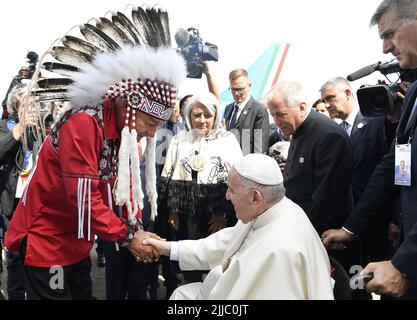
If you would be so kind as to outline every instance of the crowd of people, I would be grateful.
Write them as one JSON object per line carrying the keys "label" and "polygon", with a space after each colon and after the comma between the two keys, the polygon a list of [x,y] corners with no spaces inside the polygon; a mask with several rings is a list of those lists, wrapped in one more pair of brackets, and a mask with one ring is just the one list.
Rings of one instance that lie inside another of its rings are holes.
{"label": "crowd of people", "polygon": [[[187,74],[185,58],[165,46],[166,37],[159,37],[150,49],[143,46],[120,45],[111,52],[100,51],[81,74],[73,78],[68,88],[69,101],[40,101],[31,86],[20,78],[11,86],[3,105],[3,115],[0,125],[0,236],[6,255],[8,300],[41,299],[92,299],[91,261],[90,252],[97,241],[98,265],[105,268],[106,300],[135,300],[158,299],[159,271],[164,279],[165,299],[195,300],[200,299],[372,299],[371,293],[381,294],[382,299],[417,299],[417,200],[415,179],[417,164],[415,134],[417,123],[416,84],[402,83],[393,110],[385,116],[364,117],[350,83],[344,78],[335,76],[319,87],[317,101],[310,103],[302,85],[294,81],[279,81],[259,102],[251,94],[251,80],[247,71],[239,67],[229,73],[230,89],[234,102],[222,109],[219,89],[207,62],[201,63],[208,88],[181,97],[177,94]],[[371,18],[371,25],[377,25],[385,53],[393,53],[403,70],[417,68],[417,0],[383,0]],[[346,281],[358,272],[372,275],[372,279],[358,288],[346,287]]]}

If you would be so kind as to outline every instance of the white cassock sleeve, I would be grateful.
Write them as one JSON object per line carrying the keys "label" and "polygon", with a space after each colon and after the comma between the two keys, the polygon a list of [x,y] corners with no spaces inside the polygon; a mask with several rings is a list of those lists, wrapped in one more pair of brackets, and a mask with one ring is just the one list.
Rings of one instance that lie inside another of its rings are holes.
{"label": "white cassock sleeve", "polygon": [[231,239],[235,231],[235,227],[229,227],[221,230],[203,239],[195,240],[186,240],[178,242],[179,254],[179,265],[181,270],[209,270],[221,264],[224,254]]}
{"label": "white cassock sleeve", "polygon": [[[333,299],[333,295],[330,280],[330,269],[323,262],[323,252],[313,250],[312,255],[306,255],[295,246],[284,247],[272,242],[263,242],[261,246],[252,247],[243,254],[234,256],[229,266],[211,292],[209,299],[254,300],[262,299],[287,300],[324,299]],[[317,264],[320,268],[316,268]]]}

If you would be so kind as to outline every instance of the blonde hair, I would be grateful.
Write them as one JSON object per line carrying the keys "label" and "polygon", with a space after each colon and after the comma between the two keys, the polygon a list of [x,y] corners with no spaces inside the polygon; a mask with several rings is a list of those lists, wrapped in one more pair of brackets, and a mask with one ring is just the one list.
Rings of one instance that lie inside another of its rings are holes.
{"label": "blonde hair", "polygon": [[240,77],[244,77],[248,79],[248,73],[245,69],[239,68],[234,70],[229,73],[229,81],[233,81]]}

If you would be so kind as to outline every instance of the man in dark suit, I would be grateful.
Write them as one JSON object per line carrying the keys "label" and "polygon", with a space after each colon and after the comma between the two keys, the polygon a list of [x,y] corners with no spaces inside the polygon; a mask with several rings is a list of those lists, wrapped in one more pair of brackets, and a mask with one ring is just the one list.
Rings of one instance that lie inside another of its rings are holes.
{"label": "man in dark suit", "polygon": [[[417,183],[415,179],[417,172],[417,141],[416,137],[417,117],[417,107],[415,103],[417,96],[417,83],[414,83],[407,92],[403,106],[402,114],[396,136],[396,142],[392,146],[390,151],[383,159],[371,178],[365,191],[355,210],[344,224],[344,228],[336,230],[329,230],[323,233],[323,243],[328,247],[343,248],[343,243],[352,239],[355,235],[360,236],[368,231],[379,217],[379,210],[391,202],[399,194],[401,206],[399,247],[391,260],[369,264],[362,272],[364,274],[373,273],[375,278],[366,285],[367,290],[380,294],[413,299],[417,299]],[[383,42],[383,53],[391,53],[395,55],[402,69],[412,69],[417,67],[417,1],[383,0],[371,19],[371,25],[378,24],[379,34]],[[395,161],[396,145],[403,145],[411,143],[411,187],[394,185]]]}
{"label": "man in dark suit", "polygon": [[[284,172],[284,182],[287,197],[296,203],[305,211],[316,230],[320,234],[330,226],[341,226],[353,208],[353,201],[351,191],[352,161],[352,151],[351,144],[347,135],[337,123],[311,109],[310,105],[306,104],[306,97],[300,84],[293,82],[281,82],[270,91],[267,96],[267,104],[277,126],[285,136],[292,136],[290,148]],[[350,251],[341,254],[336,252],[331,253],[345,268],[349,272],[352,265],[357,264],[359,256],[354,243]]]}
{"label": "man in dark suit", "polygon": [[267,110],[262,104],[254,99],[250,94],[251,83],[249,79],[247,71],[243,69],[237,69],[230,72],[229,76],[230,88],[232,94],[235,102],[226,106],[224,117],[226,125],[226,129],[234,133],[240,144],[244,155],[251,153],[266,153],[268,146],[269,132],[269,119]]}
{"label": "man in dark suit", "polygon": [[[374,170],[381,160],[384,155],[388,152],[391,140],[387,146],[385,135],[385,117],[381,117],[369,118],[362,115],[353,93],[353,90],[350,84],[345,78],[339,77],[335,77],[330,79],[320,87],[321,98],[325,103],[326,107],[332,117],[336,117],[342,120],[341,125],[350,137],[352,145],[353,157],[353,165],[352,188],[354,201],[355,205],[359,201]],[[390,259],[392,255],[392,247],[388,237],[388,227],[395,209],[395,202],[390,206],[386,206],[382,211],[378,221],[362,240],[362,244],[363,262],[379,261],[383,260]]]}

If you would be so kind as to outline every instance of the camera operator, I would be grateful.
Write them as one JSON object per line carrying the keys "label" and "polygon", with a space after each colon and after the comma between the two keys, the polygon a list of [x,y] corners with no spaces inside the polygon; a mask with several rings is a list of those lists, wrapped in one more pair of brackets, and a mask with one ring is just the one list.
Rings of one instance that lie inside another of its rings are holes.
{"label": "camera operator", "polygon": [[[0,165],[4,166],[5,178],[1,181],[0,190],[0,203],[1,217],[3,225],[6,230],[13,216],[14,211],[20,198],[22,197],[23,191],[33,167],[37,151],[39,147],[36,142],[30,140],[30,132],[36,129],[35,115],[32,111],[26,85],[21,84],[14,87],[9,93],[7,103],[8,119],[4,119],[0,121]],[[22,262],[18,253],[8,251],[6,255],[8,276],[7,283],[8,300],[25,300],[25,290],[23,268]],[[29,138],[27,145],[28,149],[25,149],[23,141],[25,137]]]}
{"label": "camera operator", "polygon": [[11,90],[18,85],[22,84],[22,80],[31,79],[34,72],[35,72],[36,68],[36,64],[38,60],[38,54],[33,51],[28,52],[28,53],[26,57],[28,65],[20,68],[17,75],[13,78],[10,84],[4,99],[2,102],[3,111],[1,119],[7,119],[8,117],[6,102],[7,103],[8,96]]}
{"label": "camera operator", "polygon": [[[339,77],[328,80],[320,89],[321,97],[333,118],[339,118],[343,120],[340,124],[349,136],[352,144],[353,158],[352,192],[355,206],[360,199],[372,174],[384,155],[388,152],[393,139],[392,132],[395,132],[399,118],[392,114],[386,117],[382,116],[378,117],[365,117],[362,115],[350,84],[345,78]],[[380,261],[390,259],[392,255],[392,246],[388,236],[388,226],[395,212],[396,202],[394,202],[381,210],[380,217],[371,230],[362,237],[362,263],[368,263],[372,261]]]}
{"label": "camera operator", "polygon": [[[322,236],[325,246],[342,249],[344,246],[343,242],[351,240],[368,232],[380,217],[380,210],[391,203],[396,197],[400,195],[400,224],[399,247],[391,260],[369,264],[361,273],[368,274],[373,273],[374,277],[366,286],[368,291],[405,299],[417,299],[417,183],[414,179],[417,175],[417,139],[414,138],[417,125],[417,106],[416,102],[417,90],[417,83],[414,82],[406,94],[401,117],[396,134],[396,137],[389,153],[385,156],[377,167],[355,209],[341,229],[325,231]],[[417,67],[417,0],[384,0],[378,7],[371,20],[371,25],[378,25],[379,34],[383,42],[383,53],[392,53],[398,59],[401,69],[412,69]],[[409,182],[401,185],[395,185],[395,169],[396,159],[407,159],[412,178]]]}

